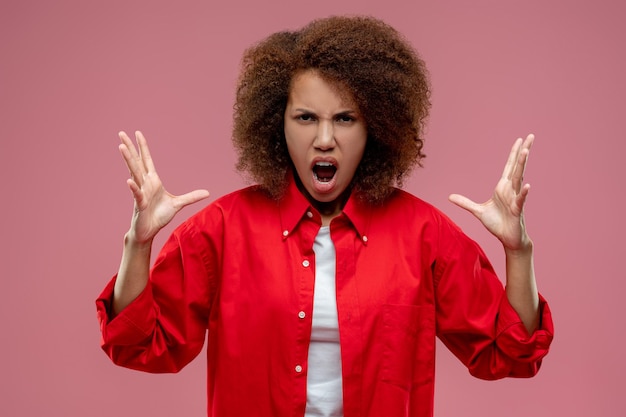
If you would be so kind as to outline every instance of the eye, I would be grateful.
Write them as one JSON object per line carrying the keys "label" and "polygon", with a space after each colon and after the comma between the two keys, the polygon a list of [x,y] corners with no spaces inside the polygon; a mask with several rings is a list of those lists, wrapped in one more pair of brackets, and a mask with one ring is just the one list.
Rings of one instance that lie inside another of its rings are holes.
{"label": "eye", "polygon": [[310,122],[315,121],[315,118],[313,114],[307,113],[304,113],[297,115],[296,118],[298,121],[306,122]]}
{"label": "eye", "polygon": [[354,121],[355,121],[355,117],[349,114],[340,114],[336,116],[336,120],[337,122],[346,123],[350,123]]}

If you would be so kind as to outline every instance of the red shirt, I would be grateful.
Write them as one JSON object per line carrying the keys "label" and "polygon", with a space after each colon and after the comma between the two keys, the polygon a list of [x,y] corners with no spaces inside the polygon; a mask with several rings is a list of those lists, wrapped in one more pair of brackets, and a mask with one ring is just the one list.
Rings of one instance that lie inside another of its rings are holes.
{"label": "red shirt", "polygon": [[[208,328],[207,375],[208,416],[303,417],[306,403],[307,356],[311,330],[315,265],[313,243],[322,219],[292,183],[281,201],[270,200],[255,186],[218,199],[182,224],[170,237],[155,262],[147,288],[114,319],[109,318],[114,279],[96,301],[102,333],[102,347],[117,365],[152,372],[177,372],[201,351]],[[478,378],[530,377],[538,371],[542,357],[547,354],[553,331],[549,308],[541,297],[541,328],[530,335],[507,300],[502,285],[480,248],[436,208],[398,189],[384,205],[372,205],[351,197],[342,212],[329,226],[336,251],[337,306],[342,360],[344,417],[395,416],[427,417],[433,414],[435,350],[436,335]]]}

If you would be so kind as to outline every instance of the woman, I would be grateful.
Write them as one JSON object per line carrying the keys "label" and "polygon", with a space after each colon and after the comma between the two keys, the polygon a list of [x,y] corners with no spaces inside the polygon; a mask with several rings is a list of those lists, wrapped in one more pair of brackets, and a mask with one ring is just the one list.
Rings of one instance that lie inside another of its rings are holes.
{"label": "woman", "polygon": [[547,305],[537,292],[533,268],[533,245],[524,227],[523,206],[530,187],[523,184],[523,173],[534,136],[516,140],[492,198],[481,205],[454,194],[451,201],[474,214],[502,243],[506,254],[506,290],[502,286],[481,249],[436,208],[397,188],[422,157],[422,130],[429,107],[429,87],[424,64],[395,30],[376,19],[336,17],[315,21],[299,31],[275,33],[245,53],[235,106],[234,143],[239,153],[238,167],[259,184],[218,199],[182,224],[173,232],[150,271],[150,254],[153,237],[183,207],[208,197],[206,189],[176,197],[166,192],[156,172],[144,137],[137,132],[138,151],[128,136],[122,132],[120,150],[132,176],[127,182],[134,196],[135,210],[118,273],[97,300],[104,349],[117,364],[151,372],[176,372],[200,352],[208,328],[208,416],[431,416],[433,412],[435,336],[439,337],[475,376],[486,379],[534,376],[552,340],[552,323]]}

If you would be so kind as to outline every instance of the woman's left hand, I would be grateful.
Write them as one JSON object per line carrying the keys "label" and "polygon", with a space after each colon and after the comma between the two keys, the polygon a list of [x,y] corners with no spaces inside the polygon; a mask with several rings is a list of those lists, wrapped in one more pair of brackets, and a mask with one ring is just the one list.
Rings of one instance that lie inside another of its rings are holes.
{"label": "woman's left hand", "polygon": [[531,146],[534,140],[534,135],[530,134],[524,139],[518,138],[512,147],[501,177],[496,186],[492,197],[487,201],[481,204],[477,203],[462,195],[454,194],[449,196],[450,201],[473,214],[494,235],[501,241],[505,249],[511,251],[522,251],[530,247],[531,242],[526,232],[523,213],[524,204],[531,186],[523,183],[523,177]]}

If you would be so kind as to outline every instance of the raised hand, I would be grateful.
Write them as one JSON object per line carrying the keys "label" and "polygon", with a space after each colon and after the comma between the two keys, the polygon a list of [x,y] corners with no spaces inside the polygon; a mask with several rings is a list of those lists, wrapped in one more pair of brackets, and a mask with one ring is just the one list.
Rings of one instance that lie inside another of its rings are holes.
{"label": "raised hand", "polygon": [[129,136],[124,132],[120,132],[119,136],[122,142],[118,147],[128,168],[131,176],[127,183],[133,195],[134,201],[134,212],[128,236],[136,242],[141,244],[150,242],[159,231],[172,220],[176,213],[186,206],[206,198],[210,195],[207,190],[197,190],[178,196],[172,195],[166,191],[157,173],[145,138],[139,130],[135,135],[138,147],[136,149]]}
{"label": "raised hand", "polygon": [[479,204],[462,195],[452,194],[449,198],[451,202],[468,211],[478,218],[487,229],[501,241],[505,249],[511,251],[518,251],[527,249],[532,244],[526,232],[523,213],[525,202],[531,185],[523,183],[523,177],[531,146],[534,140],[534,135],[530,134],[524,139],[518,137],[512,148],[500,179],[497,184],[492,197],[486,202]]}

